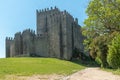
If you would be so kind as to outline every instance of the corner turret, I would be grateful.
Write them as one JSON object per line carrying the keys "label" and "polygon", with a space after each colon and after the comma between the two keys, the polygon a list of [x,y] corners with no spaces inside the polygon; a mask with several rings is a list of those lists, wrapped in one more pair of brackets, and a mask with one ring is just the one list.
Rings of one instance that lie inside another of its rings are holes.
{"label": "corner turret", "polygon": [[6,42],[5,40],[6,48],[6,58],[8,57],[12,57],[10,56],[11,54],[11,50],[10,49],[13,39],[12,37],[6,37]]}

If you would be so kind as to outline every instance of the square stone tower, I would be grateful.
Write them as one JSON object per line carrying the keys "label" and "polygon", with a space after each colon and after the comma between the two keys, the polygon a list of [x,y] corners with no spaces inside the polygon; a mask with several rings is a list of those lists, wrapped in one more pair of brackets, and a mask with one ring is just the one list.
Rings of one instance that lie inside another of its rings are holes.
{"label": "square stone tower", "polygon": [[51,7],[50,11],[48,8],[43,10],[38,11],[38,10],[36,11],[37,15],[37,35],[42,36],[46,36],[47,39],[46,40],[48,44],[47,45],[48,53],[49,57],[55,57],[69,60],[72,57],[73,49],[76,48],[83,51],[83,43],[82,45],[83,38],[81,32],[80,33],[81,28],[78,24],[78,19],[74,19],[67,11],[61,11],[57,8],[56,7],[54,8]]}

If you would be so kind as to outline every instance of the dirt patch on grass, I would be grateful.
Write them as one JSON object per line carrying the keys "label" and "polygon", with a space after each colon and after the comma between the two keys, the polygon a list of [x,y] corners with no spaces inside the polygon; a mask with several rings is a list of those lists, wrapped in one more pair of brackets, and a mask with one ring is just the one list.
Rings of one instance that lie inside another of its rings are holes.
{"label": "dirt patch on grass", "polygon": [[64,78],[64,76],[62,75],[53,74],[51,75],[40,75],[26,76],[21,76],[11,75],[7,75],[4,79],[0,79],[1,80],[60,80]]}

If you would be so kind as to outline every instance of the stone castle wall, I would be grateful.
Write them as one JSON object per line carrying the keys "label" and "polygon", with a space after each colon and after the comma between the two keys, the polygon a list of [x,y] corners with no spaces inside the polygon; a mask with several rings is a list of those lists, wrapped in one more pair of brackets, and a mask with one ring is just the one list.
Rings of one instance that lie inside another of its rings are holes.
{"label": "stone castle wall", "polygon": [[37,26],[37,32],[35,35],[35,31],[29,29],[25,30],[21,33],[21,32],[16,33],[14,39],[8,38],[6,38],[6,57],[11,57],[24,55],[22,56],[29,56],[33,55],[45,57],[52,57],[64,59],[69,60],[71,59],[74,47],[75,48],[76,48],[82,51],[83,51],[83,46],[82,42],[83,40],[82,35],[80,31],[81,28],[78,23],[78,20],[73,18],[67,11],[61,11],[57,8],[55,7],[53,10],[52,6],[50,10],[48,8],[44,10],[36,11],[37,21],[36,20]]}

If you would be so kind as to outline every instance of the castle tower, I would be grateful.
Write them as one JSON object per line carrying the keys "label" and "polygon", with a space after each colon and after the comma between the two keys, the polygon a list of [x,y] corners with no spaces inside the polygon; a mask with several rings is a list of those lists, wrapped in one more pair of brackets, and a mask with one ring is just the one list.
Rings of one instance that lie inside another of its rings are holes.
{"label": "castle tower", "polygon": [[19,55],[23,54],[22,43],[22,37],[21,32],[19,32],[15,34],[14,42],[15,48],[15,55]]}
{"label": "castle tower", "polygon": [[10,56],[11,54],[11,49],[10,51],[12,41],[13,41],[11,37],[6,37],[5,43],[6,45],[6,57],[12,57]]}
{"label": "castle tower", "polygon": [[34,39],[35,35],[32,30],[28,29],[27,29],[23,31],[22,36],[22,50],[23,48],[22,52],[23,50],[23,55],[27,56],[31,56],[29,55],[35,53],[34,48]]}
{"label": "castle tower", "polygon": [[47,18],[45,14],[45,10],[44,12],[43,10],[39,12],[37,9],[36,14],[37,12],[37,18],[36,16],[37,20],[37,35],[43,35],[46,31],[47,27],[46,29],[47,25]]}

